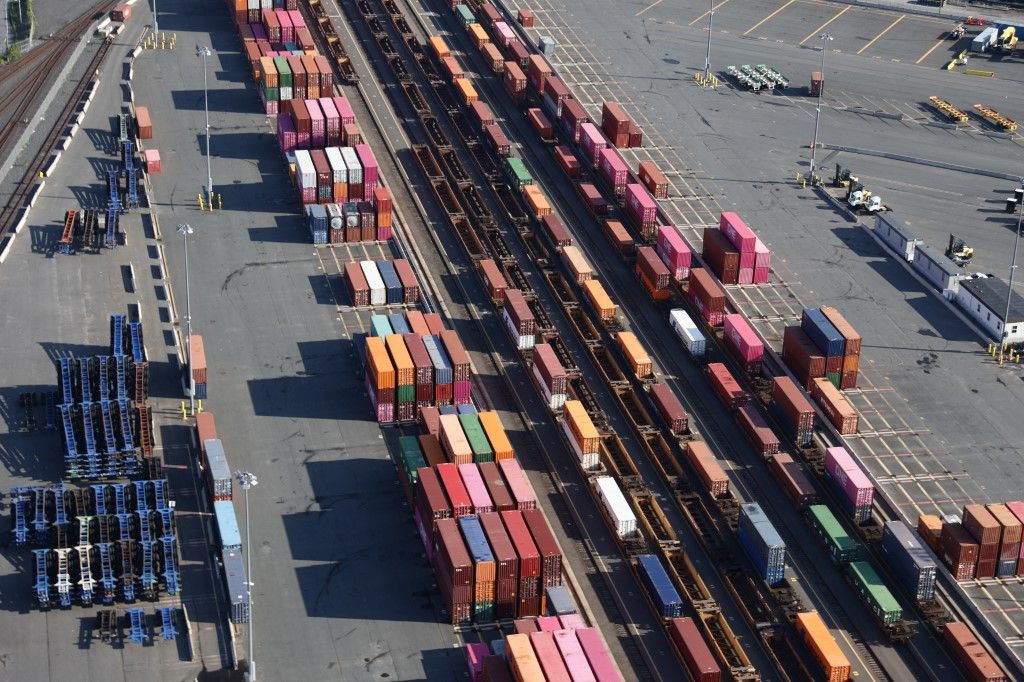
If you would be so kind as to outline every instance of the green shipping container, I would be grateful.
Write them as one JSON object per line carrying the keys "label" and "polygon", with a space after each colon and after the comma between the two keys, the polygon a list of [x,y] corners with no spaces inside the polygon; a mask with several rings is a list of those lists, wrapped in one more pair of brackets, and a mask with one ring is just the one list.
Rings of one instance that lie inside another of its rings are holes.
{"label": "green shipping container", "polygon": [[417,437],[413,436],[401,436],[399,440],[400,456],[405,473],[410,485],[414,487],[418,481],[418,469],[427,466],[425,458],[420,448]]}
{"label": "green shipping container", "polygon": [[278,83],[281,88],[289,87],[293,86],[292,72],[285,57],[278,56],[273,58],[275,66],[278,72]]}
{"label": "green shipping container", "polygon": [[510,178],[518,189],[534,183],[534,180],[527,170],[522,160],[517,157],[509,157],[505,159],[506,170]]}
{"label": "green shipping container", "polygon": [[415,385],[398,385],[396,392],[396,402],[400,403],[415,402]]}
{"label": "green shipping container", "polygon": [[455,7],[456,12],[464,24],[468,26],[469,24],[476,23],[476,19],[474,15],[467,5],[461,4]]}
{"label": "green shipping container", "polygon": [[474,605],[473,621],[477,623],[490,623],[495,621],[496,617],[494,603],[492,600],[487,602],[476,602]]}
{"label": "green shipping container", "polygon": [[847,534],[838,520],[826,505],[813,505],[808,508],[808,512],[811,523],[825,543],[826,547],[836,562],[842,564],[855,560],[858,554],[858,546],[854,539]]}
{"label": "green shipping container", "polygon": [[459,419],[474,455],[474,462],[478,463],[494,461],[494,453],[492,449],[480,422],[478,415],[472,414],[461,414]]}
{"label": "green shipping container", "polygon": [[264,87],[264,96],[266,101],[277,101],[280,99],[279,92],[279,88],[275,87]]}
{"label": "green shipping container", "polygon": [[902,608],[871,564],[867,562],[851,562],[849,566],[855,585],[874,613],[884,623],[894,623],[902,620]]}
{"label": "green shipping container", "polygon": [[826,377],[838,390],[840,387],[841,375],[838,373],[827,373]]}
{"label": "green shipping container", "polygon": [[371,336],[381,337],[382,338],[395,333],[386,315],[380,314],[371,315]]}

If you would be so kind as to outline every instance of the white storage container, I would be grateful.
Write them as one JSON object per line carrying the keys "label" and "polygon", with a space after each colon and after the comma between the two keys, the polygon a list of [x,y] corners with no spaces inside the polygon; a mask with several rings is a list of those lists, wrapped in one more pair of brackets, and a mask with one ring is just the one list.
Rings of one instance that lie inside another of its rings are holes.
{"label": "white storage container", "polygon": [[370,291],[370,306],[382,306],[386,304],[386,289],[382,278],[379,273],[376,264],[372,261],[367,260],[360,262],[360,266],[367,281]]}
{"label": "white storage container", "polygon": [[874,229],[876,234],[903,259],[913,263],[915,246],[925,243],[917,235],[908,223],[898,218],[890,212],[884,212],[877,215]]}
{"label": "white storage container", "polygon": [[516,325],[509,315],[508,308],[504,308],[502,312],[502,316],[506,327],[519,350],[528,350],[534,348],[536,341],[536,336],[532,334],[528,335],[520,334]]}
{"label": "white storage container", "polygon": [[598,476],[593,479],[596,490],[620,538],[625,538],[637,534],[637,519],[626,499],[613,478],[606,476]]}
{"label": "white storage container", "polygon": [[325,205],[329,223],[329,228],[338,230],[345,228],[344,219],[340,204],[335,203]]}
{"label": "white storage container", "polygon": [[298,183],[301,188],[316,188],[316,170],[308,150],[296,150],[295,154],[296,168]]}
{"label": "white storage container", "polygon": [[570,443],[574,453],[581,466],[584,471],[591,471],[599,469],[600,465],[600,458],[598,452],[588,453],[583,453],[577,441],[568,424],[563,420],[562,425],[563,431]]}
{"label": "white storage container", "polygon": [[293,87],[289,86],[290,87],[280,87],[280,100],[283,101],[293,99]]}
{"label": "white storage container", "polygon": [[348,171],[347,164],[338,147],[329,147],[325,149],[325,154],[332,169],[333,173],[333,183],[348,183]]}
{"label": "white storage container", "polygon": [[340,150],[348,171],[348,180],[349,184],[362,184],[363,180],[363,173],[362,166],[359,160],[358,155],[353,147],[341,147]]}
{"label": "white storage container", "polygon": [[694,357],[704,357],[706,344],[706,338],[684,309],[672,309],[670,313],[670,324],[675,332],[689,352]]}
{"label": "white storage container", "polygon": [[931,283],[938,288],[947,299],[954,298],[959,289],[959,282],[964,276],[962,270],[942,253],[926,244],[920,244],[916,247],[912,267]]}

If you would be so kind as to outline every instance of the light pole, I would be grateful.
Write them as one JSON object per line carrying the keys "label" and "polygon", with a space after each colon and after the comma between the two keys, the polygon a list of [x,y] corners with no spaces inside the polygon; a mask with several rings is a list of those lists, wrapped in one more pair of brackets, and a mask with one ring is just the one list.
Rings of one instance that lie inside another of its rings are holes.
{"label": "light pole", "polygon": [[[1002,325],[1002,335],[1000,340],[999,363],[1002,364],[1006,345],[1009,334],[1009,317],[1012,299],[1012,290],[1016,260],[1022,225],[1024,221],[1024,198],[1018,201],[1018,219],[1016,227],[1014,244],[1009,275],[1008,288],[1005,313]],[[1024,177],[1020,182],[1021,189],[1024,189]]]}
{"label": "light pole", "polygon": [[208,176],[207,188],[207,195],[212,207],[212,199],[213,193],[210,152],[210,128],[208,104],[208,90],[207,57],[211,56],[210,48],[197,46],[197,56],[201,56],[203,60],[204,70],[204,104],[206,124],[205,130],[206,136],[206,152]]}
{"label": "light pole", "polygon": [[813,184],[813,181],[816,168],[815,158],[821,110],[821,105],[825,82],[825,57],[827,50],[827,43],[834,39],[830,34],[824,33],[818,36],[822,43],[821,80],[818,93],[814,133],[811,150],[810,169],[810,177]]}
{"label": "light pole", "polygon": [[256,678],[254,656],[254,643],[253,628],[254,616],[252,606],[252,592],[253,580],[251,562],[252,549],[250,538],[249,490],[258,484],[257,476],[247,471],[235,471],[235,477],[244,492],[245,520],[245,529],[246,533],[245,548],[247,566],[246,570],[247,582],[247,598],[249,619],[248,636],[249,653],[248,658],[248,671],[247,678],[249,682],[254,682]]}
{"label": "light pole", "polygon": [[153,0],[153,28],[154,36],[158,36],[159,32],[158,25],[157,0]]}
{"label": "light pole", "polygon": [[190,413],[195,414],[195,384],[192,363],[192,356],[191,337],[192,333],[190,307],[190,292],[188,258],[188,250],[187,248],[188,236],[194,233],[193,228],[188,224],[179,224],[177,227],[177,233],[183,236],[184,250],[186,298],[186,313],[185,317],[186,325],[186,337],[189,385]]}
{"label": "light pole", "polygon": [[711,42],[713,23],[713,19],[715,7],[714,0],[710,0],[709,27],[705,68],[705,78],[710,77],[710,62]]}

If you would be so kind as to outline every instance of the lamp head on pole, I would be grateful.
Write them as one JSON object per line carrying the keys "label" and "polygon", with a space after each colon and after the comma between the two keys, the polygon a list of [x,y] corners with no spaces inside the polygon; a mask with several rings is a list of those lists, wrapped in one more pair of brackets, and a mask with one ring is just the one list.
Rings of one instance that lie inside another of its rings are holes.
{"label": "lamp head on pole", "polygon": [[179,235],[185,236],[193,234],[194,232],[193,228],[188,224],[177,224],[177,231]]}
{"label": "lamp head on pole", "polygon": [[208,47],[196,45],[196,53],[197,57],[206,57],[211,56],[211,52]]}
{"label": "lamp head on pole", "polygon": [[823,45],[823,49],[824,49],[824,45],[826,42],[834,40],[833,36],[829,34],[825,33],[819,35],[819,39],[821,40]]}
{"label": "lamp head on pole", "polygon": [[255,474],[245,471],[236,471],[234,475],[238,483],[243,490],[248,490],[258,485],[258,480]]}

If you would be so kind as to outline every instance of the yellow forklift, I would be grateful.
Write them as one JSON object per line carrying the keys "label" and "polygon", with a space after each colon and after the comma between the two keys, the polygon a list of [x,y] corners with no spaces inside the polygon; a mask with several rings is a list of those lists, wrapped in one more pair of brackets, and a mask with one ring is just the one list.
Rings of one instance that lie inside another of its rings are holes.
{"label": "yellow forklift", "polygon": [[964,239],[950,233],[949,238],[948,246],[945,252],[946,257],[948,258],[959,267],[966,267],[972,260],[974,253],[974,249],[966,243]]}

